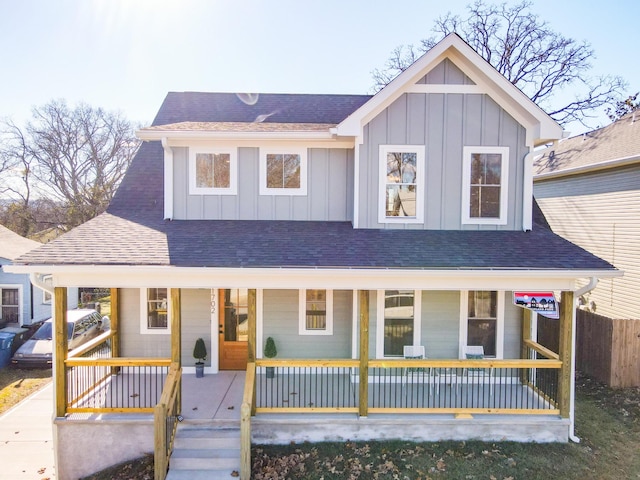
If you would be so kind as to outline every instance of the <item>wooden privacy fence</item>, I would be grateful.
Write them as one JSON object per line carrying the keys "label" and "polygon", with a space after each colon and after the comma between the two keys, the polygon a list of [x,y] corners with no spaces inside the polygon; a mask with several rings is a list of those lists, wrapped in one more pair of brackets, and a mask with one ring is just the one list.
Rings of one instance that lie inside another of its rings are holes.
{"label": "wooden privacy fence", "polygon": [[[578,309],[576,313],[576,369],[614,388],[640,387],[640,319],[613,319],[584,310]],[[552,349],[557,348],[558,338],[558,321],[539,317],[538,322],[538,342]]]}

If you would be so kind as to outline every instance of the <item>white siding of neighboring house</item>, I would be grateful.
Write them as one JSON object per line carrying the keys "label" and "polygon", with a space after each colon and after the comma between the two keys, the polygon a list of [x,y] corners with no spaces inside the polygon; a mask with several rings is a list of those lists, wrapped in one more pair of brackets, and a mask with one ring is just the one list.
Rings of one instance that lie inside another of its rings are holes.
{"label": "white siding of neighboring house", "polygon": [[624,277],[607,280],[601,280],[596,289],[590,293],[588,300],[596,303],[596,313],[613,318],[625,319],[640,318],[640,220],[640,169],[637,165],[629,167],[570,177],[536,181],[534,188],[535,197],[554,232],[609,262],[624,272]]}

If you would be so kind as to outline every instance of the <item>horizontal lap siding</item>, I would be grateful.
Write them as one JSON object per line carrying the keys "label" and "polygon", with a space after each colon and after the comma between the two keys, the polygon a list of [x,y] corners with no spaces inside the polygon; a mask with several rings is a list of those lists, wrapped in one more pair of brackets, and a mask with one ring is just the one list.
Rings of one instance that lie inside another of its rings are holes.
{"label": "horizontal lap siding", "polygon": [[536,182],[534,189],[536,198],[554,232],[609,262],[624,272],[624,277],[601,280],[595,290],[590,293],[588,300],[595,302],[597,313],[614,318],[640,318],[640,300],[637,294],[640,289],[640,204],[640,170],[636,167],[594,175],[585,175],[572,181],[565,179]]}
{"label": "horizontal lap siding", "polygon": [[263,335],[264,339],[270,336],[274,338],[279,358],[351,358],[352,295],[352,291],[334,291],[333,328],[333,335],[299,335],[299,290],[264,290],[263,297]]}
{"label": "horizontal lap siding", "polygon": [[168,334],[140,334],[141,319],[140,308],[140,289],[134,289],[128,288],[120,290],[120,328],[121,356],[126,357],[156,357],[169,358],[171,350],[170,341],[172,337]]}
{"label": "horizontal lap siding", "polygon": [[181,291],[182,353],[181,358],[183,366],[193,366],[196,361],[193,356],[193,351],[197,338],[203,338],[208,353],[206,361],[207,366],[211,364],[211,354],[212,350],[211,339],[211,290],[207,289],[184,289]]}
{"label": "horizontal lap siding", "polygon": [[267,195],[259,195],[259,168],[260,148],[238,147],[238,195],[189,195],[189,149],[185,147],[174,147],[174,219],[211,220],[291,220],[346,221],[351,220],[352,214],[349,208],[352,204],[353,190],[353,155],[350,149],[330,149],[316,148],[307,150],[307,196]]}
{"label": "horizontal lap siding", "polygon": [[422,296],[422,307],[421,344],[425,346],[425,352],[428,358],[442,358],[449,359],[458,357],[459,322],[460,312],[460,291],[423,291]]}

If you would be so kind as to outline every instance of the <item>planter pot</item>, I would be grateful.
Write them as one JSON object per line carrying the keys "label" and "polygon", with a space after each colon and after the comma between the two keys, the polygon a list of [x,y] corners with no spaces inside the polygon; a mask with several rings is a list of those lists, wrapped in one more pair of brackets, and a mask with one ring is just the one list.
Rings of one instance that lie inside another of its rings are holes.
{"label": "planter pot", "polygon": [[274,378],[275,374],[275,367],[266,367],[266,377],[267,379],[271,379]]}
{"label": "planter pot", "polygon": [[196,378],[202,378],[204,375],[204,363],[197,363],[195,364],[196,372]]}

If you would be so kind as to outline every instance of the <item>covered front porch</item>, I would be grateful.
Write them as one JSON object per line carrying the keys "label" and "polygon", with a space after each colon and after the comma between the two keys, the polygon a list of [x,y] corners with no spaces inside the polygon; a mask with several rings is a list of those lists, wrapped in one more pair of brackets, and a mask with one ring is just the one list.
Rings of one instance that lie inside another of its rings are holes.
{"label": "covered front porch", "polygon": [[[532,340],[531,315],[524,310],[520,359],[429,359],[375,358],[369,350],[369,291],[359,291],[356,312],[358,319],[358,358],[332,359],[257,359],[257,327],[256,290],[249,289],[247,324],[248,364],[246,373],[222,372],[196,379],[191,375],[183,375],[181,344],[182,320],[181,289],[172,289],[169,306],[171,323],[171,354],[169,358],[135,358],[119,356],[120,328],[118,289],[112,289],[111,330],[78,351],[68,352],[64,341],[58,342],[55,367],[57,428],[70,429],[79,420],[85,425],[94,419],[102,429],[126,416],[148,426],[156,459],[158,480],[166,474],[178,421],[234,424],[242,429],[242,478],[249,478],[251,443],[282,443],[297,441],[400,438],[410,440],[472,439],[534,441],[566,441],[569,435],[572,293],[564,290],[560,319],[561,347],[559,352],[552,352]],[[56,316],[63,319],[65,288],[55,288]],[[267,368],[275,370],[275,376],[267,375]]]}

